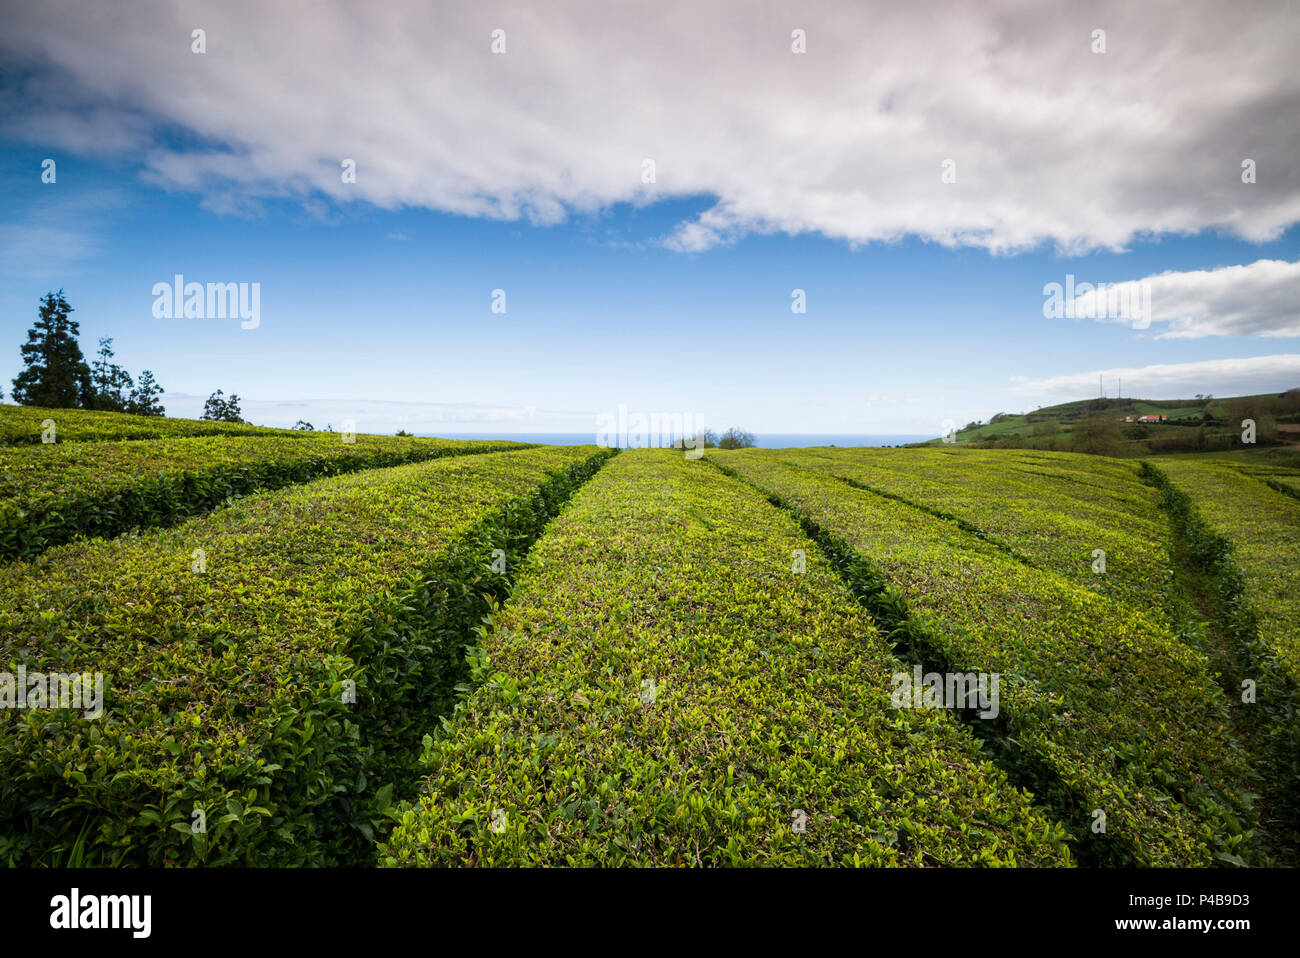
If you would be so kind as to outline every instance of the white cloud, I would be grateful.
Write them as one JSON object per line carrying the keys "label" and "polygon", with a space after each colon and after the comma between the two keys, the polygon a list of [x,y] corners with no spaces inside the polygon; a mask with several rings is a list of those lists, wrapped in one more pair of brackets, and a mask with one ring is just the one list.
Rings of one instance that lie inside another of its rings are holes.
{"label": "white cloud", "polygon": [[[551,223],[571,213],[670,196],[713,196],[717,204],[664,238],[677,250],[702,250],[756,231],[817,232],[856,243],[913,236],[1007,252],[1047,241],[1069,250],[1122,247],[1137,235],[1221,230],[1263,242],[1300,219],[1300,72],[1293,68],[1298,13],[1279,3],[1168,2],[1033,6],[1013,0],[889,5],[669,1],[651,6],[565,0],[534,10],[517,3],[233,2],[198,5],[147,0],[127,6],[54,1],[8,7],[0,54],[26,81],[5,93],[6,130],[74,150],[128,150],[162,183],[203,193],[215,209],[241,208],[231,196],[307,196]],[[796,26],[807,31],[807,54],[792,54],[789,35]],[[508,53],[490,53],[490,32],[505,29]],[[207,53],[191,53],[190,31],[207,30]],[[1256,160],[1258,183],[1241,184],[1241,161]],[[356,159],[356,183],[339,182],[342,159]],[[1090,52],[1092,30],[1107,30],[1107,53]],[[956,162],[957,183],[940,183],[940,164]],[[656,184],[640,182],[645,158],[656,161]]]}
{"label": "white cloud", "polygon": [[1274,260],[1260,260],[1250,264],[1184,272],[1168,271],[1138,280],[1118,283],[1104,292],[1092,291],[1076,297],[1074,315],[1121,322],[1130,320],[1113,308],[1115,302],[1138,305],[1148,294],[1136,295],[1144,286],[1149,292],[1150,322],[1168,324],[1157,339],[1196,338],[1217,335],[1227,336],[1300,337],[1300,264]]}
{"label": "white cloud", "polygon": [[1016,378],[1009,391],[1045,404],[1096,396],[1100,376],[1108,395],[1114,396],[1117,384],[1122,379],[1123,396],[1146,399],[1168,399],[1187,398],[1199,393],[1208,393],[1221,396],[1280,392],[1300,386],[1300,355],[1294,353],[1236,359],[1226,359],[1095,370],[1040,379]]}

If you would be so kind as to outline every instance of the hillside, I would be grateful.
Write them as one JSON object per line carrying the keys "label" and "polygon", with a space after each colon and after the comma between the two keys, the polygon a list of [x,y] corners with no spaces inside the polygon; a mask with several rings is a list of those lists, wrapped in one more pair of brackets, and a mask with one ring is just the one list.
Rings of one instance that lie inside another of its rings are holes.
{"label": "hillside", "polygon": [[1123,398],[1093,398],[1039,408],[1030,413],[994,415],[990,421],[970,423],[956,432],[949,443],[940,436],[916,446],[957,445],[979,448],[1029,448],[1053,451],[1077,451],[1119,456],[1224,451],[1242,448],[1242,419],[1256,420],[1256,446],[1262,450],[1291,446],[1300,441],[1300,389],[1281,393],[1232,397],[1162,400]]}

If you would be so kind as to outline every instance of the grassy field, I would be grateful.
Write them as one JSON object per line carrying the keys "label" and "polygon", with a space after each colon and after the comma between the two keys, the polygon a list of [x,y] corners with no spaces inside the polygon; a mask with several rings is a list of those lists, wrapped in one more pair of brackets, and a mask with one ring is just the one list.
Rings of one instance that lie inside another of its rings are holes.
{"label": "grassy field", "polygon": [[[711,450],[700,460],[667,450],[625,450],[263,431],[205,432],[176,421],[57,411],[58,442],[14,441],[0,456],[0,861],[9,865],[638,866],[1235,866],[1297,863],[1300,469],[1293,458],[1242,452],[1136,461],[1062,452],[962,448]],[[33,692],[22,677],[101,674],[99,707]],[[42,410],[6,419],[19,435]]]}

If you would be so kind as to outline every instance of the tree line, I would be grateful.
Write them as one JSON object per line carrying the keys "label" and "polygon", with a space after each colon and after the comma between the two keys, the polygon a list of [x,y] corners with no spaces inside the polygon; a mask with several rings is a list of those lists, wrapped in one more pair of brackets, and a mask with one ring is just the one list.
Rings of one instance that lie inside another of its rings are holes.
{"label": "tree line", "polygon": [[[60,289],[58,293],[50,292],[41,299],[38,317],[20,348],[24,367],[12,381],[12,399],[16,404],[52,408],[73,408],[119,412],[148,416],[164,416],[166,410],[158,398],[166,392],[148,369],[142,371],[137,379],[116,363],[112,337],[101,337],[94,364],[87,363],[79,342],[79,324],[69,316],[74,311]],[[219,388],[206,401],[202,419],[243,423],[237,394],[226,397]]]}

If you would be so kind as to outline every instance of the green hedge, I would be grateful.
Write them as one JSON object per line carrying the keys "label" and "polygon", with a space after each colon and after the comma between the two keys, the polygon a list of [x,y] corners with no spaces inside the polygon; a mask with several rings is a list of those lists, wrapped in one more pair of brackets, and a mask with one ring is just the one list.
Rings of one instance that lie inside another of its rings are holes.
{"label": "green hedge", "polygon": [[344,443],[340,434],[312,434],[306,437],[270,436],[213,437],[111,442],[92,442],[0,449],[0,559],[30,558],[49,547],[83,536],[114,536],[131,529],[164,526],[211,509],[228,498],[362,469],[416,462],[445,456],[529,448],[527,444],[382,437],[356,437],[353,443]]}
{"label": "green hedge", "polygon": [[[1070,862],[1063,831],[983,759],[971,737],[945,712],[891,708],[891,674],[900,667],[864,614],[797,526],[749,488],[675,452],[624,451],[585,488],[533,549],[507,606],[496,617],[476,658],[476,688],[424,743],[428,782],[419,801],[398,807],[394,832],[380,851],[383,865],[1064,865]],[[796,549],[806,552],[806,573],[793,571]],[[796,809],[808,816],[802,833],[794,830]]]}
{"label": "green hedge", "polygon": [[1208,540],[1231,552],[1231,559],[1242,575],[1241,602],[1250,606],[1254,630],[1286,670],[1292,682],[1300,683],[1300,502],[1268,486],[1263,475],[1247,476],[1228,464],[1168,460],[1147,466],[1148,472],[1163,476],[1191,500]]}
{"label": "green hedge", "polygon": [[[944,671],[987,671],[1003,675],[999,721],[981,726],[1001,764],[1053,809],[1071,832],[1080,861],[1114,865],[1199,865],[1252,859],[1258,854],[1241,746],[1231,733],[1225,699],[1210,675],[1204,655],[1177,640],[1159,614],[1105,599],[1049,571],[1030,567],[943,518],[772,457],[710,451],[708,459],[738,474],[795,512],[832,553],[844,575],[902,651]],[[1093,832],[1094,810],[1106,813],[1106,832]]]}
{"label": "green hedge", "polygon": [[[513,562],[565,499],[609,454],[589,446],[471,456],[358,473],[254,497],[202,518],[136,539],[88,540],[48,551],[30,565],[0,568],[0,669],[51,672],[104,672],[108,688],[105,715],[93,720],[71,711],[0,709],[0,860],[12,864],[345,864],[366,861],[382,808],[404,790],[419,739],[464,677],[461,648],[506,582],[488,566],[497,547]],[[206,812],[206,832],[196,835],[190,826],[194,808]],[[205,549],[206,572],[191,572],[195,548]],[[354,705],[342,702],[346,681],[356,682]]]}
{"label": "green hedge", "polygon": [[54,420],[56,443],[142,439],[175,438],[190,436],[242,435],[312,436],[312,432],[255,426],[247,424],[136,415],[104,411],[0,404],[0,445],[23,445],[42,444],[43,422],[48,419]]}
{"label": "green hedge", "polygon": [[[1265,796],[1274,854],[1282,864],[1300,862],[1300,683],[1282,655],[1287,650],[1281,639],[1294,637],[1294,626],[1287,627],[1287,615],[1296,620],[1297,597],[1287,578],[1294,578],[1300,555],[1296,545],[1300,514],[1291,503],[1276,499],[1256,485],[1255,480],[1218,465],[1162,462],[1160,468],[1143,462],[1143,477],[1159,490],[1176,534],[1175,548],[1185,555],[1193,576],[1192,585],[1205,597],[1213,629],[1230,643],[1232,681],[1228,693],[1240,699],[1243,678],[1254,681],[1255,700],[1238,707],[1250,731],[1260,790]],[[1257,585],[1262,578],[1270,585],[1267,591]]]}
{"label": "green hedge", "polygon": [[[892,450],[866,448],[780,454],[781,461],[824,472],[880,494],[891,495],[951,520],[1037,566],[1052,571],[1089,590],[1143,609],[1150,606],[1166,575],[1168,561],[1164,525],[1153,491],[1139,480],[1131,462],[1079,454],[1017,451],[994,452],[970,449]],[[1093,551],[1099,549],[1106,553],[1106,572],[1093,572]]]}

